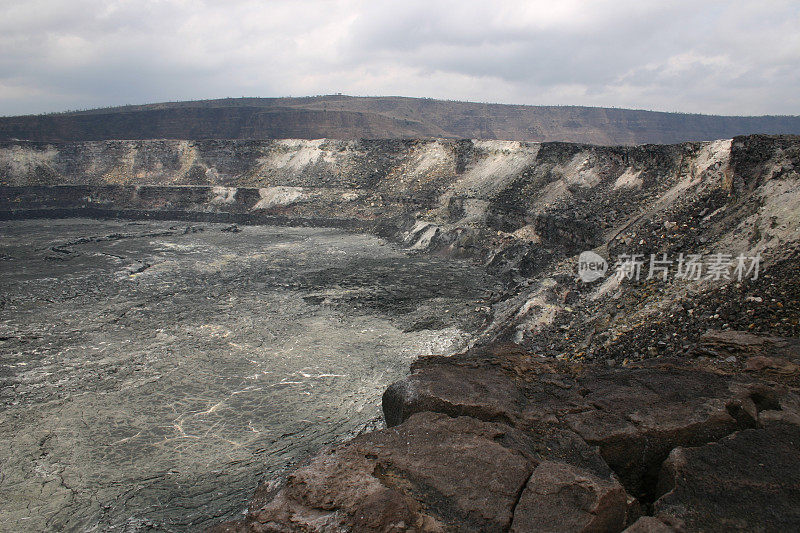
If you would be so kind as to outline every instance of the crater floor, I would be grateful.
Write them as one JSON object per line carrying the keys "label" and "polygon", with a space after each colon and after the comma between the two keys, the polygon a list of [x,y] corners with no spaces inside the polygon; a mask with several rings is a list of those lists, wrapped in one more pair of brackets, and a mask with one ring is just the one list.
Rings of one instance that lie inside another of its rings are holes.
{"label": "crater floor", "polygon": [[416,355],[457,351],[484,322],[486,302],[498,285],[481,270],[468,264],[406,253],[374,237],[327,229],[264,227],[232,228],[228,225],[71,219],[0,222],[0,530],[195,530],[239,515],[257,484],[320,448],[376,423],[381,395],[389,384],[404,376]]}

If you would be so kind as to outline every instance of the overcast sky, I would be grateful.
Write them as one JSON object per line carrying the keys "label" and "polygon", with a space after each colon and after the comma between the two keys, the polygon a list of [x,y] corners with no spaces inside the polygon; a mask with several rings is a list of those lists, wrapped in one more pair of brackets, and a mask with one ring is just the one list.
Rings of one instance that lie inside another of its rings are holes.
{"label": "overcast sky", "polygon": [[352,95],[401,95],[488,102],[602,106],[721,114],[800,114],[800,5],[799,1],[749,2],[693,0],[668,2],[547,0],[543,1],[338,1],[40,0],[0,0],[0,114],[9,115],[123,104],[238,96],[300,96],[341,92]]}

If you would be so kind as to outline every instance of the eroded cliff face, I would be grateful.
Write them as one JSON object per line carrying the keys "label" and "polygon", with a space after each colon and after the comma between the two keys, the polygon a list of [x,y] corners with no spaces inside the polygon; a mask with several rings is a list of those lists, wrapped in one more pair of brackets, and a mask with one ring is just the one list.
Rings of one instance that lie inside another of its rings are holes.
{"label": "eroded cliff face", "polygon": [[[59,144],[5,144],[0,149],[0,211],[6,216],[85,214],[269,223],[340,226],[377,233],[417,250],[470,258],[504,275],[514,290],[495,307],[497,319],[486,335],[527,344],[551,355],[604,352],[635,324],[674,316],[676,301],[690,301],[703,292],[724,290],[720,283],[655,282],[622,284],[613,275],[591,285],[575,281],[576,254],[593,248],[612,263],[621,254],[693,254],[763,255],[763,271],[771,264],[779,265],[799,237],[798,137],[749,136],[728,140],[667,146],[605,147],[557,143],[536,144],[501,141],[348,141],[326,140],[230,141],[115,141]],[[790,318],[768,326],[788,329],[796,326]],[[707,318],[721,327],[726,319],[709,311]],[[757,317],[744,327],[767,328]],[[658,295],[649,297],[641,292],[657,289]],[[575,333],[567,338],[559,333],[567,329]]]}

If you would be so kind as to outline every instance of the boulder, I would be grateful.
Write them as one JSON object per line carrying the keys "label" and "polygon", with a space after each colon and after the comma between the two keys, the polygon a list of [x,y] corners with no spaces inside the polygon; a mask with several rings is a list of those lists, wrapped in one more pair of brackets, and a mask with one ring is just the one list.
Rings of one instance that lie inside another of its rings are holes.
{"label": "boulder", "polygon": [[655,516],[669,520],[681,520],[689,531],[800,531],[800,427],[790,423],[772,424],[768,427],[737,432],[716,442],[697,447],[680,447],[673,450],[664,464],[659,481],[659,490],[664,494],[654,504]]}
{"label": "boulder", "polygon": [[550,461],[544,461],[535,468],[523,491],[515,511],[511,528],[512,532],[524,533],[538,531],[544,532],[579,531],[619,531],[626,521],[627,495],[623,487],[613,478],[590,475],[583,471],[565,463]]}
{"label": "boulder", "polygon": [[535,431],[543,423],[560,425],[577,433],[589,444],[598,446],[605,460],[620,477],[632,495],[652,501],[652,491],[662,462],[673,448],[713,442],[738,430],[756,426],[759,412],[766,398],[783,398],[790,394],[785,388],[767,389],[753,376],[745,376],[678,360],[660,359],[622,367],[609,368],[603,365],[571,364],[511,353],[506,350],[487,361],[482,354],[468,354],[444,360],[419,362],[409,378],[390,387],[384,395],[383,402],[387,423],[395,425],[416,412],[435,411],[455,416],[467,415],[484,420],[508,423],[525,432]]}
{"label": "boulder", "polygon": [[349,528],[355,531],[508,531],[559,531],[620,530],[624,526],[628,504],[625,490],[594,448],[568,430],[547,427],[535,435],[528,435],[503,424],[481,421],[471,417],[453,417],[425,412],[414,415],[396,427],[364,435],[318,456],[290,476],[285,485],[271,501],[250,513],[249,526],[252,531],[323,531]]}

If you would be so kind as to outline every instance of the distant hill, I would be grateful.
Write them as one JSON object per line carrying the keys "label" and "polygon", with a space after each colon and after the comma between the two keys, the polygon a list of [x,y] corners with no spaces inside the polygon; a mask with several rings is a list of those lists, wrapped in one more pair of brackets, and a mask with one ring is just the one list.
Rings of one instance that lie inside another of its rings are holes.
{"label": "distant hill", "polygon": [[0,140],[25,140],[54,142],[117,139],[227,139],[328,138],[345,139],[368,138],[460,138],[532,141],[564,141],[604,145],[662,143],[719,139],[754,133],[800,134],[800,116],[719,116],[577,106],[537,106],[490,104],[398,97],[357,97],[330,95],[304,98],[245,98],[179,102],[117,107],[56,114],[0,117]]}

